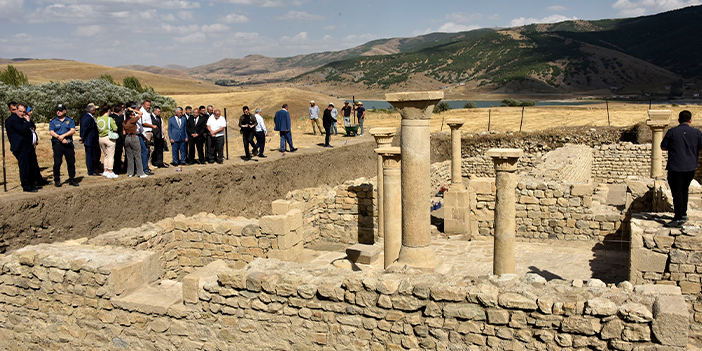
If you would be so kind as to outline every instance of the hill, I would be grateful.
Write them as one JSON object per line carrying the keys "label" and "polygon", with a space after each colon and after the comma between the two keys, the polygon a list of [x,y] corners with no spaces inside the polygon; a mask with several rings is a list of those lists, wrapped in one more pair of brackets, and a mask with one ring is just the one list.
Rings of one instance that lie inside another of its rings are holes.
{"label": "hill", "polygon": [[41,84],[53,81],[66,81],[74,79],[85,80],[99,77],[104,74],[110,74],[116,82],[121,82],[125,76],[136,76],[143,85],[152,86],[156,92],[164,95],[173,94],[219,92],[229,91],[225,88],[217,86],[210,82],[198,80],[187,75],[179,77],[126,69],[65,60],[26,60],[8,62],[28,76],[29,83]]}

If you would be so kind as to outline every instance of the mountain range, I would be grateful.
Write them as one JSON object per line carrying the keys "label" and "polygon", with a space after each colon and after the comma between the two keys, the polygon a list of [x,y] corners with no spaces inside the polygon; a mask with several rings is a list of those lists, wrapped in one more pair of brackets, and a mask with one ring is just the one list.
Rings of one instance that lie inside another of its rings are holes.
{"label": "mountain range", "polygon": [[643,17],[589,21],[579,20],[496,29],[483,29],[457,33],[435,33],[409,38],[378,39],[347,50],[316,53],[283,58],[250,55],[241,59],[226,59],[210,64],[186,69],[177,67],[198,78],[214,81],[221,85],[244,85],[270,83],[314,85],[320,90],[331,91],[341,87],[373,91],[408,89],[427,86],[497,92],[576,93],[616,90],[620,92],[639,93],[647,92],[665,94],[672,90],[693,86],[696,79],[702,77],[702,65],[699,59],[702,48],[702,6],[691,7]]}

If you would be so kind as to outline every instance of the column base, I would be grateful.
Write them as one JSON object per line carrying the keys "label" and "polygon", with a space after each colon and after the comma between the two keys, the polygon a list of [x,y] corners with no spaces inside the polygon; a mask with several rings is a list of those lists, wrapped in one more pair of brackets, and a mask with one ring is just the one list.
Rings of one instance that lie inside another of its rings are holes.
{"label": "column base", "polygon": [[433,272],[439,263],[436,258],[434,250],[431,246],[432,245],[424,247],[412,247],[402,246],[399,255],[399,259],[390,266],[395,266],[397,265],[402,266],[406,265],[412,268],[426,272]]}

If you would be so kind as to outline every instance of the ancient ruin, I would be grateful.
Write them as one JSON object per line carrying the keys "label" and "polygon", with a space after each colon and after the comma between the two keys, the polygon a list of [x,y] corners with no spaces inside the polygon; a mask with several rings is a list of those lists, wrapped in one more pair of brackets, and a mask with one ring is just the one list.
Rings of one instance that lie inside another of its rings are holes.
{"label": "ancient ruin", "polygon": [[[349,179],[339,184],[292,190],[285,197],[271,202],[266,215],[242,217],[209,214],[181,215],[88,237],[26,246],[0,255],[0,349],[264,350],[560,349],[679,350],[702,341],[702,229],[701,225],[702,188],[697,182],[690,188],[691,223],[681,229],[662,228],[671,202],[662,167],[654,166],[667,156],[654,144],[662,135],[653,129],[654,145],[619,142],[621,131],[607,130],[545,137],[540,135],[477,136],[459,131],[463,121],[449,121],[451,153],[437,146],[446,135],[430,136],[428,125],[433,107],[442,97],[442,93],[401,93],[386,97],[402,113],[401,147],[390,147],[394,130],[372,130],[377,142],[368,146],[369,162],[378,166],[368,178]],[[652,111],[650,126],[668,124],[669,113]],[[431,208],[429,199],[443,190],[442,209]],[[430,149],[436,149],[448,160],[431,163]]]}

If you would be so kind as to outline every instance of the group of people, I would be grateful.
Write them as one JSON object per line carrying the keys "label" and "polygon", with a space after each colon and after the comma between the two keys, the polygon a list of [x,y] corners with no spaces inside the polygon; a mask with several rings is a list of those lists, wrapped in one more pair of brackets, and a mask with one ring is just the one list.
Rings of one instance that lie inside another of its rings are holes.
{"label": "group of people", "polygon": [[[339,112],[332,102],[329,104],[322,114],[322,118],[325,134],[325,142],[324,147],[331,148],[330,141],[330,137],[332,133],[336,135],[338,134],[337,124],[342,123],[337,119]],[[319,116],[321,111],[313,99],[308,110],[313,133],[315,136],[317,133],[317,129],[322,135],[322,129],[319,124]],[[356,111],[360,129],[361,130],[360,135],[364,135],[363,125],[365,118],[367,112],[360,101],[356,103]],[[352,107],[348,101],[345,101],[341,111],[344,121],[344,126],[350,126],[351,124]]]}
{"label": "group of people", "polygon": [[[179,106],[174,115],[167,120],[167,134],[165,134],[161,108],[146,100],[141,103],[133,101],[125,104],[103,105],[99,107],[92,103],[87,104],[80,119],[79,143],[83,144],[85,151],[85,159],[88,176],[103,176],[107,178],[119,178],[118,174],[126,174],[130,177],[137,176],[144,178],[154,174],[148,164],[160,168],[169,168],[168,164],[164,162],[163,153],[167,148],[166,139],[172,146],[172,161],[169,165],[178,166],[190,164],[223,163],[223,151],[226,122],[220,111],[212,106],[195,108],[188,106],[184,110]],[[22,189],[26,192],[35,192],[49,184],[41,175],[36,154],[36,147],[39,142],[35,123],[31,120],[32,109],[25,103],[9,102],[8,106],[11,115],[7,120],[7,135],[11,145],[11,150],[18,163]],[[67,110],[64,104],[58,104],[55,109],[56,117],[49,124],[54,161],[53,172],[54,186],[62,187],[60,171],[64,158],[67,164],[68,185],[79,186],[76,179],[74,137],[76,126],[74,120],[66,115]],[[97,172],[101,156],[103,156],[103,174]]]}

